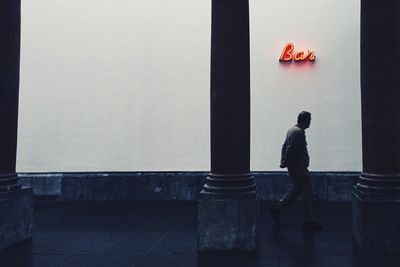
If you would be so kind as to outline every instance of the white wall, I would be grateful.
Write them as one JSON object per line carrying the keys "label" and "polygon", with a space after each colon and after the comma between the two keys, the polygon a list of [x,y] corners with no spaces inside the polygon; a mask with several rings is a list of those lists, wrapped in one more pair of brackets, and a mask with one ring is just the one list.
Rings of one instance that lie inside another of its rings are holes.
{"label": "white wall", "polygon": [[[334,171],[338,170],[361,171],[361,125],[359,68],[360,60],[359,23],[360,5],[358,0],[314,0],[270,1],[256,0],[251,2],[252,66],[252,170],[275,169],[279,163],[279,151],[287,129],[296,122],[297,115],[302,109],[312,112],[312,125],[306,132],[311,161],[310,170]],[[317,57],[315,64],[298,65],[294,64],[284,65],[277,63],[285,42],[293,42],[296,50],[314,49]]]}
{"label": "white wall", "polygon": [[[184,171],[209,169],[209,70],[210,48],[210,1],[194,0],[148,1],[126,0],[32,0],[22,2],[22,36],[20,104],[17,171],[120,171],[171,170]],[[252,110],[252,170],[277,170],[281,146],[287,128],[294,124],[298,112],[305,109],[313,113],[312,127],[307,131],[312,170],[361,170],[359,70],[359,1],[339,0],[275,1],[251,0]],[[317,56],[316,64],[282,66],[277,62],[285,41],[293,41],[297,49],[314,49]]]}

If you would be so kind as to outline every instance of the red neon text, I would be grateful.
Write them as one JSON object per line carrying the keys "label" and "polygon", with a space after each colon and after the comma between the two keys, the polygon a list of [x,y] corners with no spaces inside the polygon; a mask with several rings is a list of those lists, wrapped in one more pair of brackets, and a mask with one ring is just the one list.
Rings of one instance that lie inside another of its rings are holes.
{"label": "red neon text", "polygon": [[293,53],[294,48],[294,44],[292,43],[287,43],[284,48],[279,59],[280,62],[290,62],[293,60],[297,62],[302,61],[308,60],[309,61],[315,61],[315,56],[316,58],[314,51],[310,50],[306,50],[308,52],[300,51]]}

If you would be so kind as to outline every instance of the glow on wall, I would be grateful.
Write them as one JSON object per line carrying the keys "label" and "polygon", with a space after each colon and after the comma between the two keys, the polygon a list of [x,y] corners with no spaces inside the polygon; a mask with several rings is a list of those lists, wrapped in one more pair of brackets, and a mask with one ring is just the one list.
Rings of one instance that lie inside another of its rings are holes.
{"label": "glow on wall", "polygon": [[292,43],[287,43],[284,47],[282,51],[281,55],[279,59],[280,62],[291,62],[294,60],[295,62],[308,61],[314,62],[316,57],[314,51],[308,49],[307,52],[303,51],[300,51],[294,52],[294,44]]}

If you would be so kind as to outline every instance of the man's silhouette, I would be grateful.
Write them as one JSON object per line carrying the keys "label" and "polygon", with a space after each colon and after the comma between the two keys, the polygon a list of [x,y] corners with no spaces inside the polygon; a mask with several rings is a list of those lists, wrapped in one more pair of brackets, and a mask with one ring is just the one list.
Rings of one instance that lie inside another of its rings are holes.
{"label": "man's silhouette", "polygon": [[303,226],[304,228],[321,229],[321,225],[314,218],[312,212],[312,189],[310,177],[308,169],[309,163],[309,156],[307,148],[307,144],[305,134],[305,129],[309,128],[311,121],[311,114],[303,110],[298,116],[297,124],[288,130],[285,141],[282,147],[280,168],[287,168],[293,183],[293,188],[280,200],[278,204],[272,207],[270,211],[275,221],[279,224],[280,220],[281,211],[291,204],[303,193],[304,201],[304,213]]}

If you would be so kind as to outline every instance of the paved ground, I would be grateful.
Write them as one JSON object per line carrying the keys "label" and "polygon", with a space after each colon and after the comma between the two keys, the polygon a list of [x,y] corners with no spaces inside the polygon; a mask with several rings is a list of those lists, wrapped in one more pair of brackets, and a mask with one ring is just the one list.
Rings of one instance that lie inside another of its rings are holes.
{"label": "paved ground", "polygon": [[254,266],[279,267],[329,267],[334,266],[381,267],[400,266],[400,257],[378,257],[353,255],[351,237],[351,208],[349,203],[317,203],[316,212],[324,226],[323,232],[303,232],[300,226],[301,218],[299,202],[283,216],[283,225],[279,228],[274,227],[267,210],[270,203],[262,201],[260,221],[260,247],[257,253],[208,253],[196,254],[196,202],[163,202],[106,203],[47,203],[36,204],[34,214],[35,226],[32,240],[6,250],[0,254],[0,267],[21,266],[50,267],[78,267],[127,266],[184,267],[199,266],[250,267]]}

